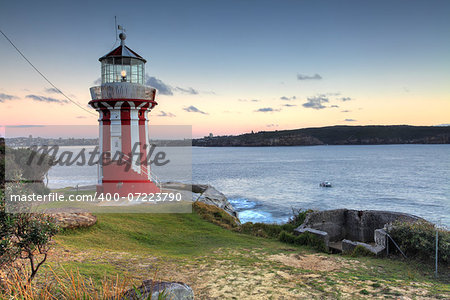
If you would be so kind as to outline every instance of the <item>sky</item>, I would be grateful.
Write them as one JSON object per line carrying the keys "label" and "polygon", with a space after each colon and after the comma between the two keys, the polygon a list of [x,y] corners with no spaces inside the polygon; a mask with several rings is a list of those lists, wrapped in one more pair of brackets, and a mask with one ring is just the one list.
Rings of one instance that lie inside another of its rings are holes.
{"label": "sky", "polygon": [[96,85],[101,72],[98,58],[110,51],[116,42],[114,16],[127,31],[126,45],[146,59],[147,83],[158,89],[157,105],[149,115],[152,125],[191,125],[193,136],[238,134],[252,131],[278,130],[337,125],[390,125],[394,124],[435,125],[450,123],[450,1],[331,1],[287,1],[214,0],[166,1],[0,1],[0,28],[38,69],[60,89],[87,110],[64,100],[16,51],[0,34],[0,125],[97,125],[97,113],[86,105],[90,99],[89,88]]}

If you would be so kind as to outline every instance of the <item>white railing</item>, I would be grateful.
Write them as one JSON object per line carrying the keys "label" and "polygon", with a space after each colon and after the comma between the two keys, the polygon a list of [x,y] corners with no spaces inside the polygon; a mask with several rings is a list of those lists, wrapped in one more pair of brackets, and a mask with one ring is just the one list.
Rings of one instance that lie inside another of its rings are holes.
{"label": "white railing", "polygon": [[134,83],[124,82],[116,82],[112,83],[107,83],[100,86],[95,86],[90,88],[91,96],[92,100],[115,99],[133,99],[154,100],[156,92],[156,89],[152,87],[138,84]]}
{"label": "white railing", "polygon": [[[146,165],[140,164],[141,172],[141,174],[144,174],[148,179],[150,176],[150,179],[161,191],[162,185],[158,177],[150,171],[150,173]],[[132,166],[133,166],[133,160],[127,155],[123,153],[122,152],[123,158],[127,159],[124,161],[126,162]]]}

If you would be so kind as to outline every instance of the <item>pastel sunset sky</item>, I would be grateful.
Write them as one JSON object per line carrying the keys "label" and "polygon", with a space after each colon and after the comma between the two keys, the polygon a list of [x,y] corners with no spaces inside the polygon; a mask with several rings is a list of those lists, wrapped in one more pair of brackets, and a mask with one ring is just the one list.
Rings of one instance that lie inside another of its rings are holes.
{"label": "pastel sunset sky", "polygon": [[127,45],[146,59],[147,82],[159,90],[156,107],[150,114],[151,123],[157,125],[192,125],[193,136],[235,134],[252,131],[291,129],[342,124],[353,125],[387,124],[434,125],[450,123],[450,1],[319,1],[249,1],[196,1],[0,1],[0,27],[32,63],[60,89],[93,115],[68,102],[35,72],[1,34],[0,37],[0,123],[4,125],[97,125],[96,111],[86,106],[90,99],[89,89],[100,76],[99,58],[111,50],[115,42],[114,15],[126,29]]}

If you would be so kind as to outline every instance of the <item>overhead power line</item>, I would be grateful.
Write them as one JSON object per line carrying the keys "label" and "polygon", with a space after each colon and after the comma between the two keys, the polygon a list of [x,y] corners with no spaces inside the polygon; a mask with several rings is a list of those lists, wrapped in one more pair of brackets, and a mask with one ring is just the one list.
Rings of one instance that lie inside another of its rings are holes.
{"label": "overhead power line", "polygon": [[27,62],[42,78],[46,81],[57,91],[62,95],[69,101],[77,106],[86,112],[93,115],[97,115],[96,114],[88,110],[84,107],[75,101],[73,100],[64,93],[56,86],[38,69],[33,64],[15,45],[5,33],[0,29],[0,32],[15,49]]}

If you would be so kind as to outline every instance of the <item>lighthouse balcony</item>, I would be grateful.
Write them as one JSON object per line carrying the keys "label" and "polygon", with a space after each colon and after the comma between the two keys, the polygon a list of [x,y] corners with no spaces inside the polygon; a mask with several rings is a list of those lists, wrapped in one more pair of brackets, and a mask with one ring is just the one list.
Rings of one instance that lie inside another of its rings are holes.
{"label": "lighthouse balcony", "polygon": [[125,82],[113,82],[111,83],[106,83],[99,86],[95,86],[90,88],[91,96],[92,100],[124,99],[136,99],[149,100],[153,101],[155,99],[156,89],[152,87],[139,84],[135,83]]}

